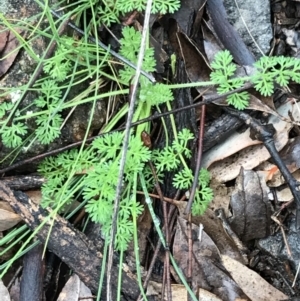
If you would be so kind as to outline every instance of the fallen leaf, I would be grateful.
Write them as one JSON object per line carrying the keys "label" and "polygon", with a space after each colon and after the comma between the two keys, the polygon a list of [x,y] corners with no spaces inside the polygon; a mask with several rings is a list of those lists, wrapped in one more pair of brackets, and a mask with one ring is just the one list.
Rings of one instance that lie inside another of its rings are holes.
{"label": "fallen leaf", "polygon": [[0,202],[0,232],[10,229],[22,220],[20,216],[14,212],[14,211],[7,202],[1,201]]}
{"label": "fallen leaf", "polygon": [[40,204],[42,199],[42,194],[41,190],[29,190],[25,192],[32,201],[36,204]]}
{"label": "fallen leaf", "polygon": [[225,255],[221,255],[222,260],[223,264],[232,277],[239,286],[250,299],[254,301],[279,301],[284,300],[289,298],[280,291],[275,288],[262,278],[262,277],[239,262]]}
{"label": "fallen leaf", "polygon": [[[247,148],[230,157],[225,159],[221,161],[216,162],[208,168],[213,178],[222,183],[227,182],[236,178],[239,173],[241,166],[245,169],[250,170],[257,166],[261,163],[270,158],[270,154],[266,148],[262,145],[255,145]],[[288,132],[283,132],[277,134],[274,138],[275,146],[278,151],[282,149],[287,142],[288,138]]]}
{"label": "fallen leaf", "polygon": [[[6,73],[13,63],[20,49],[18,48],[19,44],[19,42],[16,37],[12,31],[9,31],[7,38],[6,44],[2,51],[0,59],[0,77]],[[20,33],[21,31],[20,30],[16,30],[16,32]]]}
{"label": "fallen leaf", "polygon": [[[13,283],[10,289],[9,290],[10,298],[15,301],[19,300],[20,292],[20,279],[18,276]],[[14,254],[15,256],[15,252],[12,256],[12,258]]]}
{"label": "fallen leaf", "polygon": [[236,181],[235,187],[232,193],[230,203],[232,212],[232,216],[228,220],[233,230],[243,242],[245,242],[254,239],[265,238],[270,232],[270,228],[271,206],[268,197],[268,188],[263,178],[260,178],[259,174],[254,171],[241,169]]}
{"label": "fallen leaf", "polygon": [[[291,192],[290,188],[287,186],[281,189],[277,188],[275,190],[278,202],[289,202],[293,200],[294,198],[294,197]],[[295,179],[299,181],[300,177],[298,176],[299,177]],[[300,175],[299,172],[298,175]]]}
{"label": "fallen leaf", "polygon": [[[198,216],[192,216],[192,222],[197,225],[203,224],[206,233],[210,236],[216,245],[221,254],[225,254],[235,259],[243,261],[243,259],[237,247],[229,236],[225,232],[222,224],[219,219],[215,214],[214,210],[219,208],[217,200],[217,204],[212,204],[211,207],[206,210],[205,214]],[[176,205],[180,213],[180,216],[187,220],[187,215],[184,214],[186,207],[187,202],[181,201],[176,201]],[[227,208],[229,203],[229,198],[227,195],[227,205],[223,207]],[[221,199],[221,194],[219,199]]]}
{"label": "fallen leaf", "polygon": [[[189,37],[179,31],[177,34],[178,43],[180,47],[181,54],[184,60],[186,72],[191,82],[195,82],[210,81],[210,74],[212,69],[210,67],[207,59],[204,54],[202,54],[192,40],[188,38]],[[208,87],[196,87],[197,91],[201,94],[208,90]],[[210,88],[209,89],[214,92],[215,88]]]}
{"label": "fallen leaf", "polygon": [[10,31],[6,30],[1,32],[0,33],[0,53],[2,52],[6,45],[9,32]]}
{"label": "fallen leaf", "polygon": [[202,22],[202,26],[203,40],[205,52],[208,59],[210,63],[212,62],[216,54],[222,50],[222,47],[220,41],[218,41],[214,35],[212,30],[210,26],[207,22],[207,21],[203,19]]}
{"label": "fallen leaf", "polygon": [[[223,300],[219,298],[214,294],[206,290],[200,288],[199,291],[199,301],[221,301]],[[247,301],[246,299],[242,299],[238,298],[241,300]],[[180,301],[179,299],[178,301]]]}
{"label": "fallen leaf", "polygon": [[[193,224],[192,225],[193,251],[192,261],[193,259],[192,282],[192,287],[199,287],[211,290],[209,291],[225,301],[235,301],[237,297],[248,300],[245,295],[226,273],[224,273],[224,269],[220,263],[220,252],[212,239],[207,234],[204,229],[201,233],[201,240],[199,240],[199,227]],[[178,217],[175,238],[174,237],[173,252],[174,258],[185,275],[187,274],[188,265],[188,250],[186,222],[182,217]]]}
{"label": "fallen leaf", "polygon": [[[203,155],[202,167],[209,168],[213,178],[222,183],[229,181],[237,177],[240,171],[240,167],[244,167],[246,169],[252,169],[270,158],[270,155],[266,148],[262,145],[255,145],[262,142],[250,138],[250,129],[241,134],[237,133],[237,132],[223,142],[217,145]],[[274,140],[276,148],[279,151],[288,143],[288,134],[293,125],[292,123],[272,115],[269,119],[269,123],[272,123],[276,130],[276,134],[274,136]],[[295,105],[291,103],[286,103],[278,109],[278,113],[285,118],[288,118],[289,111],[292,112],[295,120],[300,120],[300,114]]]}
{"label": "fallen leaf", "polygon": [[[236,132],[229,137],[224,141],[220,143],[215,146],[210,150],[203,155],[202,164],[203,168],[207,168],[213,163],[224,159],[238,152],[247,147],[254,145],[261,144],[261,141],[255,140],[250,139],[250,129],[249,129],[242,133]],[[283,118],[272,115],[269,119],[269,123],[273,124],[276,130],[276,136],[285,137],[286,142],[282,146],[279,150],[281,150],[286,143],[289,130],[293,127],[292,123],[282,119]],[[300,114],[296,107],[296,105],[289,102],[279,107],[277,111],[279,115],[285,118],[289,118],[289,112],[293,113],[294,120],[300,120]],[[249,168],[244,166],[247,170],[257,166],[262,162],[269,158],[266,158],[256,164],[256,165]],[[236,174],[230,180],[234,179],[237,175],[239,171],[239,167]],[[279,135],[283,132],[283,136]],[[261,150],[258,148],[258,152]]]}
{"label": "fallen leaf", "polygon": [[[268,105],[266,104],[266,100],[263,101],[259,98],[254,95],[250,94],[250,98],[249,103],[247,107],[247,109],[264,112],[270,114],[280,117],[280,115],[272,108]],[[271,103],[271,104],[273,108],[273,103]],[[270,103],[269,101],[268,103]]]}

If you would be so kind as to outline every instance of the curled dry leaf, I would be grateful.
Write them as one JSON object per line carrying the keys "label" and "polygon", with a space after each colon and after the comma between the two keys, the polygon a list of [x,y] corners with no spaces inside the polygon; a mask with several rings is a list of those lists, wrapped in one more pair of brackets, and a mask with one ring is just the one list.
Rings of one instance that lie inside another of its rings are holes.
{"label": "curled dry leaf", "polygon": [[245,266],[239,262],[225,255],[221,255],[222,260],[223,264],[232,277],[239,286],[243,291],[251,300],[256,301],[279,301],[287,299],[288,297],[280,291],[275,288],[266,281],[259,275]]}

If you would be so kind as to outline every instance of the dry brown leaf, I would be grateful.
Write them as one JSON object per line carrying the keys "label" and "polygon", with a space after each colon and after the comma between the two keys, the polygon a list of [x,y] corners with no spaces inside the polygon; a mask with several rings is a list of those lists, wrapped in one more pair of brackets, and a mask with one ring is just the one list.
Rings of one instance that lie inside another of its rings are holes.
{"label": "dry brown leaf", "polygon": [[[9,32],[7,29],[6,31],[0,32],[0,53],[2,52],[6,45]],[[0,29],[1,31],[1,27]]]}
{"label": "dry brown leaf", "polygon": [[263,101],[255,96],[251,94],[250,97],[249,103],[247,107],[247,109],[256,110],[254,111],[259,111],[274,115],[279,117],[278,113],[272,108]]}
{"label": "dry brown leaf", "polygon": [[[276,191],[277,200],[280,202],[289,202],[293,200],[294,198],[294,196],[293,196],[289,187],[286,187],[282,189],[278,189],[278,188],[274,191]],[[300,178],[296,179],[299,180],[299,179]]]}
{"label": "dry brown leaf", "polygon": [[[187,301],[187,291],[184,285],[181,285],[176,284],[171,286],[172,288],[172,300],[175,301]],[[208,291],[203,289],[199,289],[199,300],[204,301],[223,301],[219,298],[214,294]]]}
{"label": "dry brown leaf", "polygon": [[203,155],[202,163],[202,167],[207,168],[211,166],[214,162],[222,160],[251,145],[261,144],[261,142],[257,140],[252,140],[250,137],[250,131],[249,129],[242,133],[237,133],[237,132],[233,134],[229,137],[222,143],[215,146],[210,150]]}
{"label": "dry brown leaf", "polygon": [[[6,73],[13,63],[19,51],[19,42],[16,37],[12,31],[9,31],[8,35],[7,36],[6,44],[4,48],[1,53],[0,62],[0,77]],[[20,33],[21,31],[16,29],[16,32]]]}
{"label": "dry brown leaf", "polygon": [[[199,291],[199,301],[221,301],[223,300],[219,298],[214,294],[206,290],[200,288]],[[241,300],[247,301],[246,299],[242,299],[238,298]]]}
{"label": "dry brown leaf", "polygon": [[42,195],[41,190],[29,190],[25,192],[32,201],[36,204],[40,204],[42,199]]}
{"label": "dry brown leaf", "polygon": [[232,277],[239,286],[249,298],[253,301],[279,301],[284,300],[289,298],[280,291],[275,288],[262,278],[262,277],[239,262],[225,255],[221,255],[222,260],[223,264]]}
{"label": "dry brown leaf", "polygon": [[[18,277],[17,277],[14,282],[10,289],[9,288],[9,293],[12,300],[16,301],[19,300],[20,292],[20,280],[22,280]],[[10,257],[10,258],[15,255],[15,253]]]}
{"label": "dry brown leaf", "polygon": [[254,171],[241,168],[240,172],[236,180],[235,187],[232,193],[230,202],[232,213],[232,217],[230,217],[229,222],[233,230],[243,242],[255,239],[266,237],[270,232],[270,228],[271,206],[268,197],[268,193],[269,189],[267,188],[265,180],[259,176],[259,174]]}
{"label": "dry brown leaf", "polygon": [[[237,247],[229,236],[225,233],[224,229],[220,220],[212,209],[208,208],[204,214],[200,216],[192,216],[192,222],[197,225],[203,224],[206,233],[210,236],[216,245],[219,250],[221,254],[225,254],[229,256],[238,260],[243,261],[243,259]],[[180,213],[180,216],[187,220],[188,216],[184,214],[187,202],[181,201],[176,201],[176,205]],[[227,205],[227,207],[229,203],[229,199]],[[216,208],[220,207],[216,206]]]}
{"label": "dry brown leaf", "polygon": [[207,22],[207,21],[203,19],[202,22],[202,31],[204,39],[203,40],[205,52],[208,59],[210,63],[214,60],[215,55],[222,50],[222,47],[220,41],[218,41],[214,35],[212,30],[210,26]]}
{"label": "dry brown leaf", "polygon": [[[184,58],[186,72],[191,82],[209,81],[210,79],[211,68],[210,67],[207,59],[204,54],[200,52],[198,48],[190,38],[186,35],[178,31],[177,36],[178,42],[183,60]],[[208,90],[208,87],[196,87],[197,91],[202,94]],[[215,88],[211,87],[209,91],[215,91]]]}
{"label": "dry brown leaf", "polygon": [[[270,154],[266,148],[262,145],[255,145],[249,147],[230,157],[218,162],[216,162],[208,169],[211,173],[211,176],[218,181],[222,183],[229,181],[237,177],[239,173],[241,167],[250,170],[266,160],[270,159]],[[282,149],[287,142],[288,138],[288,132],[282,132],[275,136],[274,140],[275,142],[275,146],[278,151]]]}
{"label": "dry brown leaf", "polygon": [[[210,150],[204,154],[202,161],[202,167],[207,168],[215,162],[222,160],[238,152],[247,147],[254,145],[261,144],[261,142],[257,140],[252,140],[250,137],[250,131],[249,129],[243,133],[236,132],[223,142],[217,145]],[[277,140],[281,139],[286,140],[289,130],[293,127],[292,123],[285,121],[280,118],[276,116],[272,115],[269,119],[269,123],[273,124],[275,128],[277,133],[274,138],[278,137]],[[288,118],[289,116],[289,112],[292,112],[294,120],[300,120],[300,114],[295,104],[290,103],[286,103],[278,109],[278,114],[283,117]],[[255,165],[250,168],[245,166],[243,167],[250,170],[269,158],[263,157],[262,161]],[[230,180],[236,177],[239,171],[238,167],[237,173]],[[283,146],[288,142],[285,142],[281,147],[279,150],[283,148]],[[260,152],[260,147],[258,147],[258,152]]]}
{"label": "dry brown leaf", "polygon": [[[235,301],[236,298],[246,298],[245,294],[240,289],[224,271],[224,269],[220,263],[219,251],[216,243],[206,234],[206,227],[201,233],[201,241],[198,239],[199,235],[199,229],[196,225],[192,224],[193,249],[192,264],[193,267],[192,272],[192,287],[195,288],[200,287],[206,289],[208,289],[224,301]],[[187,274],[188,266],[188,257],[187,228],[187,222],[182,217],[178,217],[177,222],[176,233],[174,238],[173,251],[174,258],[185,275]],[[224,232],[222,236],[226,236]]]}
{"label": "dry brown leaf", "polygon": [[7,230],[11,228],[21,221],[21,217],[18,214],[14,213],[14,211],[7,202],[1,201],[0,202],[0,230],[1,232]]}

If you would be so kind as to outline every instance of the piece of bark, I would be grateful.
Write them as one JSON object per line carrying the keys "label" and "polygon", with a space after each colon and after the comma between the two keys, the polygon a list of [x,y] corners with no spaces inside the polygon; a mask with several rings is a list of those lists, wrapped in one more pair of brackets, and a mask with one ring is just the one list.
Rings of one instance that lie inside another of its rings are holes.
{"label": "piece of bark", "polygon": [[[8,202],[15,211],[20,215],[30,229],[34,230],[47,220],[48,220],[35,236],[44,244],[50,230],[51,234],[47,243],[47,247],[65,262],[93,292],[97,292],[103,256],[100,250],[95,245],[93,241],[88,240],[84,234],[76,229],[64,219],[57,214],[54,219],[49,218],[52,209],[44,209],[32,202],[25,193],[18,191],[14,191],[0,182],[0,198]],[[128,272],[123,270],[122,281],[122,293],[126,300],[135,300],[139,294],[138,284],[134,276]],[[114,266],[111,271],[112,279],[118,279],[118,267]],[[116,300],[117,284],[116,280],[113,284],[113,299]],[[103,297],[106,293],[104,288],[102,293]]]}
{"label": "piece of bark", "polygon": [[24,263],[21,283],[20,286],[20,296],[19,301],[28,301],[26,300],[34,301],[38,301],[42,300],[43,282],[43,262],[42,258],[44,246],[40,244],[35,247],[27,253],[24,257]]}
{"label": "piece of bark", "polygon": [[1,182],[8,186],[12,189],[17,190],[22,190],[22,191],[26,190],[30,190],[40,188],[46,181],[45,177],[44,177],[37,175],[22,175],[20,176],[15,176],[5,177],[1,179]]}

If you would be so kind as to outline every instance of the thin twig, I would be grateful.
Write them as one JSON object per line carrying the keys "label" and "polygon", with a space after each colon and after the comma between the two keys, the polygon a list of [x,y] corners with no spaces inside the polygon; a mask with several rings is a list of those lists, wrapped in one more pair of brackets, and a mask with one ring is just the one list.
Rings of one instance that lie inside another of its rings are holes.
{"label": "thin twig", "polygon": [[143,62],[147,39],[149,27],[149,23],[152,4],[152,0],[148,0],[146,8],[141,41],[140,51],[138,56],[136,72],[134,77],[129,100],[130,102],[126,124],[125,129],[125,133],[123,141],[123,145],[121,153],[120,165],[119,170],[118,181],[116,189],[116,195],[114,205],[112,220],[112,225],[110,233],[110,237],[111,241],[109,247],[108,259],[107,268],[107,301],[112,301],[111,275],[110,271],[111,271],[113,265],[114,243],[117,225],[117,220],[119,209],[119,205],[122,192],[123,180],[126,158],[131,132],[130,130],[132,126],[132,120],[134,113],[136,101],[138,90],[139,78],[141,74],[141,70]]}
{"label": "thin twig", "polygon": [[[190,212],[188,215],[187,232],[188,250],[188,266],[187,277],[187,281],[190,287],[192,288],[192,274],[193,256],[193,249],[192,230],[192,216]],[[187,296],[188,300],[190,300],[189,295],[187,292]]]}
{"label": "thin twig", "polygon": [[[146,289],[150,280],[151,275],[154,268],[155,263],[159,253],[162,243],[160,239],[157,242],[153,256],[152,256],[150,264],[143,284],[143,288]],[[176,209],[176,207],[175,206],[171,206],[169,213],[168,219],[170,220],[170,218]],[[140,301],[141,301],[141,293],[137,300]],[[178,202],[178,200],[175,199],[173,200]],[[163,231],[165,226],[165,224],[163,227]],[[158,195],[157,198],[160,198]],[[165,200],[167,199],[165,198],[164,198]],[[143,192],[142,194],[144,194]],[[150,197],[150,194],[149,195]]]}
{"label": "thin twig", "polygon": [[[164,196],[164,200],[163,198],[164,201],[169,203],[175,206],[178,206],[178,203],[179,201],[175,199],[168,198]],[[155,198],[160,199],[161,197],[157,194],[149,193],[149,196]],[[137,191],[137,194],[145,195],[143,194],[145,193],[141,191]]]}
{"label": "thin twig", "polygon": [[192,206],[193,201],[195,196],[196,190],[199,184],[199,177],[201,162],[203,147],[204,126],[205,124],[205,110],[206,106],[204,105],[202,108],[200,124],[199,130],[198,145],[198,149],[196,167],[195,171],[193,184],[191,190],[188,203],[185,212],[185,214],[189,214]]}
{"label": "thin twig", "polygon": [[282,223],[277,217],[277,216],[272,215],[274,216],[271,216],[271,219],[276,223],[277,223],[281,231],[282,235],[286,248],[288,256],[292,259],[293,258],[291,250],[288,242],[287,239],[284,229],[284,227]]}
{"label": "thin twig", "polygon": [[[156,172],[152,162],[150,160],[149,162],[150,168],[154,178],[155,182],[155,187],[162,202],[163,208],[164,225],[164,229],[166,240],[165,260],[164,265],[164,279],[163,283],[165,283],[165,279],[166,280],[167,286],[167,299],[168,301],[172,301],[171,285],[170,274],[170,268],[169,249],[170,237],[169,232],[168,211],[167,203],[166,203],[161,189],[159,184],[159,180]],[[162,298],[164,295],[164,285],[162,287]]]}

